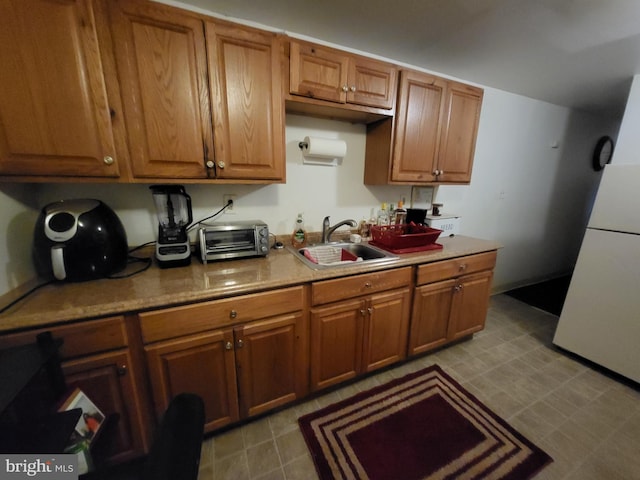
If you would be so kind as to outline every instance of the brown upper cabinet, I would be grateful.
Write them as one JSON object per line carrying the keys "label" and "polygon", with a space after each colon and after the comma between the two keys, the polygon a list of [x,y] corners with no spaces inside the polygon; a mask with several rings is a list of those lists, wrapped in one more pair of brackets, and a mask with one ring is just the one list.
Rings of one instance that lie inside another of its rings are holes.
{"label": "brown upper cabinet", "polygon": [[119,0],[109,2],[115,49],[131,152],[133,176],[141,178],[198,179],[218,179],[284,181],[284,108],[280,78],[280,56],[279,39],[275,34],[209,21],[187,11],[149,2]]}
{"label": "brown upper cabinet", "polygon": [[277,181],[285,181],[284,126],[284,102],[282,94],[282,78],[280,64],[282,42],[280,36],[261,31],[218,23],[207,22],[206,27],[210,70],[216,74],[210,76],[214,125],[214,140],[217,174],[218,178],[243,179],[261,179]]}
{"label": "brown upper cabinet", "polygon": [[416,71],[402,70],[400,77],[400,85],[395,119],[385,119],[368,125],[365,167],[365,184],[408,183],[414,184],[433,183],[470,183],[483,91],[482,89]]}
{"label": "brown upper cabinet", "polygon": [[122,134],[117,90],[108,90],[114,86],[112,58],[102,47],[109,42],[102,42],[105,32],[99,29],[104,15],[99,5],[86,0],[65,1],[53,0],[3,0],[0,4],[0,63],[2,70],[0,77],[0,176],[38,176],[118,178],[126,161],[126,148]]}
{"label": "brown upper cabinet", "polygon": [[304,101],[308,99],[345,104],[342,108],[352,106],[386,110],[383,114],[391,115],[395,104],[397,84],[397,69],[394,65],[318,45],[292,40],[290,44],[289,61],[289,92],[296,101]]}
{"label": "brown upper cabinet", "polygon": [[133,177],[170,178],[203,178],[215,176],[213,161],[213,140],[209,94],[207,82],[207,59],[203,23],[201,19],[178,10],[149,2],[118,0],[109,2],[110,17],[131,155]]}

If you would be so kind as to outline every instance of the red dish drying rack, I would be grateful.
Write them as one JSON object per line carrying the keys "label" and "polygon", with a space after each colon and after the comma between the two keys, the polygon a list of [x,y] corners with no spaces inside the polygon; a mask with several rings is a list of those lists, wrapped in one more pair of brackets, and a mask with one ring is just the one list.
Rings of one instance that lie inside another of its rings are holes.
{"label": "red dish drying rack", "polygon": [[395,253],[408,253],[429,250],[443,249],[442,245],[435,242],[443,230],[431,228],[413,223],[384,226],[371,226],[372,239],[369,243],[373,245]]}

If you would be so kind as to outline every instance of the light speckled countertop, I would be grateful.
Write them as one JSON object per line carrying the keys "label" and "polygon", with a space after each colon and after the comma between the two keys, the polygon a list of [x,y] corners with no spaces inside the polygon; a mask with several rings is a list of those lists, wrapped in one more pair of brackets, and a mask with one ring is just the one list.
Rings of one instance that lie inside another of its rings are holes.
{"label": "light speckled countertop", "polygon": [[272,250],[267,257],[214,262],[204,265],[194,256],[191,266],[167,269],[160,269],[155,264],[145,272],[126,279],[105,279],[79,283],[57,283],[46,286],[17,304],[0,316],[0,332],[133,312],[214,299],[350,275],[431,262],[498,249],[502,246],[497,242],[462,236],[437,239],[444,248],[439,250],[399,255],[398,259],[379,265],[364,265],[357,263],[353,265],[322,270],[312,270],[295,257],[288,249]]}

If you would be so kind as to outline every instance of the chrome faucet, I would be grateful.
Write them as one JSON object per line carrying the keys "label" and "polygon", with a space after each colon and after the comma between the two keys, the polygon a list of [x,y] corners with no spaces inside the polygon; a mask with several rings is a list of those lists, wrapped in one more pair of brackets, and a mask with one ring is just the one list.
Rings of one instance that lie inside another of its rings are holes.
{"label": "chrome faucet", "polygon": [[351,219],[345,220],[342,221],[333,226],[330,226],[329,216],[326,216],[323,221],[322,236],[322,243],[326,244],[330,242],[330,238],[334,231],[341,226],[346,225],[353,227],[357,225],[355,221]]}

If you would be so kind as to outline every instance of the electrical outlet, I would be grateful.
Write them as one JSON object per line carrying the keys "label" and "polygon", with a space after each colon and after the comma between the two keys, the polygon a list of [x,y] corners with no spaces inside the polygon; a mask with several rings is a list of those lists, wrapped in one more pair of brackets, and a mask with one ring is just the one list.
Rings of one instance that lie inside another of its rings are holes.
{"label": "electrical outlet", "polygon": [[237,195],[233,194],[224,194],[223,197],[223,205],[228,205],[226,204],[230,201],[234,202],[225,209],[225,213],[230,214],[235,214],[234,208],[236,204],[236,199]]}

